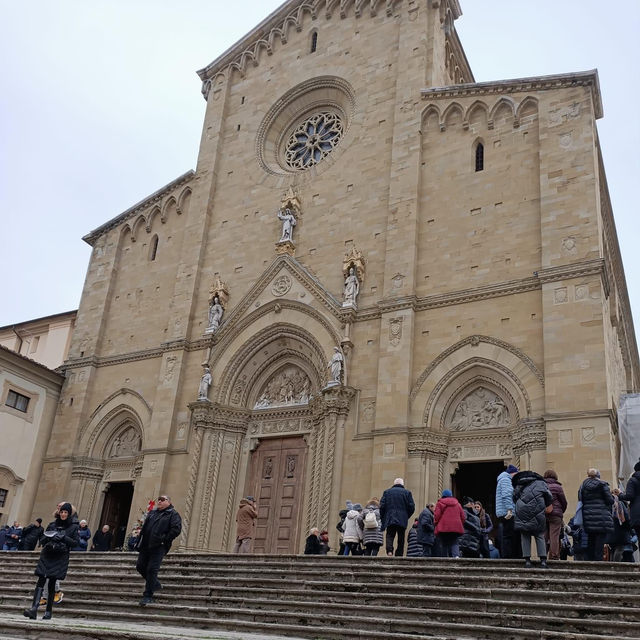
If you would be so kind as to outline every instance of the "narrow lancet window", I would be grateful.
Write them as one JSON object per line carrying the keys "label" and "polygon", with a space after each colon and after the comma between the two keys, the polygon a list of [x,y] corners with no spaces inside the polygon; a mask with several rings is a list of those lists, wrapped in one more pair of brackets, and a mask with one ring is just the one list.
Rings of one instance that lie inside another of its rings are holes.
{"label": "narrow lancet window", "polygon": [[158,236],[157,234],[153,236],[153,237],[150,244],[149,256],[149,260],[151,261],[155,261],[157,253],[158,243]]}
{"label": "narrow lancet window", "polygon": [[317,48],[318,36],[318,32],[316,31],[315,30],[312,34],[311,38],[310,53],[312,53],[316,52]]}
{"label": "narrow lancet window", "polygon": [[482,143],[478,142],[476,146],[475,153],[475,170],[476,172],[484,170],[484,147]]}

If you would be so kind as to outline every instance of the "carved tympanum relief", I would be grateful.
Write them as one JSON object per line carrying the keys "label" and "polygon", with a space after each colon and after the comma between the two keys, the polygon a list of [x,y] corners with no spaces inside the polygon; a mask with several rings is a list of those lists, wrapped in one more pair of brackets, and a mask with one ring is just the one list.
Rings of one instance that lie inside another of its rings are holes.
{"label": "carved tympanum relief", "polygon": [[108,447],[109,458],[129,457],[136,455],[140,451],[141,445],[140,438],[136,431],[133,427],[130,427],[114,439],[109,448]]}
{"label": "carved tympanum relief", "polygon": [[452,431],[462,431],[506,426],[510,424],[509,411],[500,397],[491,391],[483,387],[478,387],[457,404],[449,426]]}
{"label": "carved tympanum relief", "polygon": [[297,367],[293,366],[288,367],[280,370],[265,384],[261,391],[255,404],[254,409],[260,409],[294,405],[299,405],[308,404],[311,393],[311,383],[309,377]]}

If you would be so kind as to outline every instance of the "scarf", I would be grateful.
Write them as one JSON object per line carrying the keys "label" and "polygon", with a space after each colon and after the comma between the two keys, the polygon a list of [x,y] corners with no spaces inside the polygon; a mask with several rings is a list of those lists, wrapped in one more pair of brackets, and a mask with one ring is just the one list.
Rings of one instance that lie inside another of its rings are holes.
{"label": "scarf", "polygon": [[612,509],[613,517],[617,519],[621,526],[626,520],[622,503],[620,501],[617,496],[614,496],[614,503]]}

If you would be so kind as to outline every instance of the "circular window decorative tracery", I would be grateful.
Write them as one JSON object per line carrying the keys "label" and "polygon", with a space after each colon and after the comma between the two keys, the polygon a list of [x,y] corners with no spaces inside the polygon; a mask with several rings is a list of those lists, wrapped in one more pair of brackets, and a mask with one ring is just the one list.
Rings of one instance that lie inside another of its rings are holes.
{"label": "circular window decorative tracery", "polygon": [[294,170],[304,170],[316,164],[333,151],[341,139],[344,131],[343,123],[339,115],[333,112],[324,111],[308,117],[298,125],[289,138],[285,147],[285,160],[287,165]]}

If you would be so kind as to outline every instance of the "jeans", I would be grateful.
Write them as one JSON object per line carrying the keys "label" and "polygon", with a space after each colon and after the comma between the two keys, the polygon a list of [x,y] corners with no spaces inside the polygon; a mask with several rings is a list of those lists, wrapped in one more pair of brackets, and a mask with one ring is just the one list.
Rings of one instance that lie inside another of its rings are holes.
{"label": "jeans", "polygon": [[458,541],[460,537],[460,534],[447,532],[438,534],[438,538],[440,542],[442,557],[458,558],[460,554]]}
{"label": "jeans", "polygon": [[422,557],[432,557],[432,554],[433,544],[426,544],[422,543],[422,548],[423,550]]}
{"label": "jeans", "polygon": [[246,554],[250,553],[250,549],[252,540],[252,538],[245,538],[241,540],[237,539],[233,549],[233,554]]}
{"label": "jeans", "polygon": [[140,550],[136,568],[137,570],[146,581],[144,595],[146,597],[152,597],[159,583],[157,578],[159,569],[166,552],[163,546],[151,549],[144,548]]}
{"label": "jeans", "polygon": [[393,553],[394,541],[395,536],[397,535],[397,547],[395,553],[395,557],[402,557],[404,553],[405,538],[406,528],[399,525],[388,525],[386,529],[386,548],[387,554]]}

